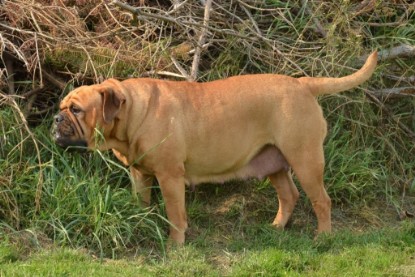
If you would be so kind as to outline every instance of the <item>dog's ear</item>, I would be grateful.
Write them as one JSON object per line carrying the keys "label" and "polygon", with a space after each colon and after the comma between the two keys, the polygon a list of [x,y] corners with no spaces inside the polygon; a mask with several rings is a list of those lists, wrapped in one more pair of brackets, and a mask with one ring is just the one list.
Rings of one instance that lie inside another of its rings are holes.
{"label": "dog's ear", "polygon": [[115,116],[116,117],[120,110],[122,105],[125,101],[126,100],[124,95],[119,91],[108,86],[105,86],[98,92],[102,95],[103,99],[103,109],[102,107],[104,121],[105,123],[109,123],[114,120]]}

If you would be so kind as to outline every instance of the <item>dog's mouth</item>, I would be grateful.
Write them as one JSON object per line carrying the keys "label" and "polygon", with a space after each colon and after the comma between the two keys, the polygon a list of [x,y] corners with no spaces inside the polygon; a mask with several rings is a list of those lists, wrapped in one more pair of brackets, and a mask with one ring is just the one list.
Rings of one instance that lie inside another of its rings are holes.
{"label": "dog's mouth", "polygon": [[63,137],[58,133],[60,132],[56,132],[53,136],[55,143],[59,146],[66,149],[67,148],[74,148],[83,149],[87,148],[87,143],[85,140],[79,139],[75,139],[64,137]]}

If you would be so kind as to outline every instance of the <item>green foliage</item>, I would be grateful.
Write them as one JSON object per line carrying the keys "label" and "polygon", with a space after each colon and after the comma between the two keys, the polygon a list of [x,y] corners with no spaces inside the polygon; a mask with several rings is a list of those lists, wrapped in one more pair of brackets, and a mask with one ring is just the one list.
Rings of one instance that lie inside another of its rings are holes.
{"label": "green foliage", "polygon": [[[8,135],[2,150],[6,154],[6,159],[0,161],[0,168],[3,173],[4,179],[10,181],[6,188],[1,191],[2,210],[5,222],[17,228],[30,227],[42,230],[58,244],[76,247],[86,247],[103,255],[116,256],[119,251],[125,252],[127,248],[159,242],[162,251],[163,247],[164,231],[160,229],[164,220],[160,211],[154,212],[157,207],[142,209],[135,198],[130,194],[130,181],[127,169],[116,163],[109,157],[109,153],[104,154],[97,152],[80,154],[67,152],[57,148],[49,134],[48,123],[35,129],[35,137],[42,143],[41,154],[43,164],[40,172],[35,157],[30,139],[24,136],[25,130],[16,128],[6,121],[2,126]],[[35,210],[36,186],[39,174],[43,174],[40,208],[39,212]],[[2,116],[10,116],[10,110],[0,110]]]}

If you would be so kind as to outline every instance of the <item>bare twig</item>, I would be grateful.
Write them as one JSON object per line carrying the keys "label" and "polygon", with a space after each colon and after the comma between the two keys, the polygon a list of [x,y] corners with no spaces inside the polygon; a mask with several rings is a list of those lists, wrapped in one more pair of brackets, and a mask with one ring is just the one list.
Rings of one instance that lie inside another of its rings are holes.
{"label": "bare twig", "polygon": [[117,0],[113,0],[111,3],[117,6],[122,9],[126,10],[130,12],[134,15],[140,17],[145,17],[152,18],[156,19],[173,23],[178,25],[182,25],[179,21],[172,17],[153,13],[148,13],[144,12],[140,9],[129,5],[124,3]]}
{"label": "bare twig", "polygon": [[410,96],[415,97],[415,87],[398,87],[394,88],[390,88],[373,91],[371,92],[378,97],[387,98],[395,97],[399,97]]}
{"label": "bare twig", "polygon": [[93,59],[92,59],[90,54],[88,50],[83,46],[81,46],[81,47],[86,55],[88,59],[88,62],[86,63],[85,64],[85,71],[87,71],[88,63],[90,63],[93,71],[94,72],[95,82],[99,83],[99,79],[100,77],[97,72],[96,68],[95,68]]}
{"label": "bare twig", "polygon": [[257,22],[254,19],[251,13],[245,6],[246,5],[241,4],[241,1],[238,1],[240,5],[241,9],[242,8],[249,18],[257,33],[261,35],[262,37],[262,33],[258,26]]}
{"label": "bare twig", "polygon": [[[378,62],[383,61],[399,58],[403,58],[414,57],[415,55],[415,46],[404,44],[398,46],[387,49],[382,50],[378,52]],[[364,62],[367,58],[370,55],[364,55],[359,58],[359,62],[364,65]]]}
{"label": "bare twig", "polygon": [[66,87],[66,84],[61,81],[51,73],[49,73],[45,70],[41,70],[42,73],[45,78],[46,79],[53,85],[62,90]]}
{"label": "bare twig", "polygon": [[37,111],[32,111],[30,112],[30,116],[37,116],[46,114],[50,112],[52,112],[58,108],[59,104],[58,103],[56,104],[41,110]]}
{"label": "bare twig", "polygon": [[[228,35],[248,41],[255,42],[259,41],[263,41],[269,47],[278,55],[294,66],[297,70],[303,74],[305,74],[304,70],[293,61],[281,52],[276,46],[277,42],[275,40],[264,37],[261,33],[257,33],[254,29],[253,33],[246,35],[240,33],[233,29],[219,28],[214,27],[189,20],[179,20],[179,18],[175,18],[158,14],[144,12],[139,8],[133,7],[127,4],[121,2],[117,0],[113,0],[111,3],[132,13],[138,17],[142,19],[148,19],[152,18],[172,23],[182,28],[189,27],[198,27],[204,30],[212,32],[219,34]],[[290,48],[293,46],[286,44],[283,45]],[[282,42],[278,41],[278,44],[283,44]]]}
{"label": "bare twig", "polygon": [[367,24],[368,26],[377,27],[396,27],[404,24],[404,23],[397,21],[399,22],[387,22],[383,23],[373,22],[368,22],[364,24]]}
{"label": "bare twig", "polygon": [[372,0],[363,0],[365,1],[361,1],[359,5],[355,8],[353,12],[354,12],[354,16],[358,16],[358,15],[370,12],[372,12],[376,5],[376,1]]}
{"label": "bare twig", "polygon": [[[284,55],[278,47],[276,47],[277,42],[274,40],[263,36],[261,32],[259,33],[254,29],[244,24],[247,29],[251,32],[252,37],[244,37],[244,41],[249,42],[254,42],[261,41],[266,44],[266,45],[272,49],[272,51],[292,65],[300,72],[305,75],[307,75],[305,71],[302,68],[286,55]],[[241,18],[230,12],[225,10],[223,7],[217,6],[226,12],[233,17],[237,19],[242,23],[244,23],[244,22]],[[278,42],[278,44],[282,44],[287,47],[292,48],[292,46],[283,44],[284,43]],[[289,24],[288,20],[284,20]],[[242,1],[237,1],[242,4]],[[282,13],[281,16],[283,17]]]}
{"label": "bare twig", "polygon": [[116,0],[111,3],[132,13],[137,16],[142,17],[147,17],[170,22],[180,26],[190,25],[194,26],[201,27],[201,32],[196,47],[194,56],[190,76],[172,56],[171,58],[174,64],[181,74],[191,81],[195,81],[197,78],[198,69],[202,50],[205,43],[205,39],[207,31],[209,28],[209,19],[211,8],[212,0],[206,1],[204,16],[203,24],[200,24],[193,22],[188,21],[182,22],[169,16],[159,15],[161,14],[146,13],[137,8],[121,2]]}
{"label": "bare twig", "polygon": [[247,3],[245,2],[247,1],[238,0],[239,3],[244,6],[250,9],[253,9],[259,11],[264,11],[275,12],[280,11],[286,9],[284,8],[262,8],[250,5]]}
{"label": "bare twig", "polygon": [[402,76],[396,76],[388,74],[383,74],[381,75],[391,80],[393,80],[401,82],[405,82],[409,84],[415,84],[415,75],[406,77]]}
{"label": "bare twig", "polygon": [[175,3],[172,10],[167,14],[171,14],[176,12],[188,2],[188,0],[183,0],[185,1],[180,1],[179,3]]}
{"label": "bare twig", "polygon": [[153,71],[148,71],[141,74],[142,77],[146,77],[154,75],[160,75],[172,77],[179,78],[187,79],[187,77],[182,75],[171,72],[165,71],[159,71],[151,70]]}
{"label": "bare twig", "polygon": [[[209,42],[207,43],[206,43],[202,46],[202,50],[206,49],[213,43]],[[193,49],[188,52],[190,54],[194,54],[196,51],[196,49]]]}
{"label": "bare twig", "polygon": [[388,49],[383,50],[378,53],[379,60],[382,61],[390,59],[400,58],[405,57],[405,58],[410,57],[414,57],[415,55],[415,46],[404,44],[399,46]]}
{"label": "bare twig", "polygon": [[21,93],[21,97],[26,98],[26,99],[32,96],[33,95],[43,92],[45,89],[45,87],[39,87],[22,94]]}
{"label": "bare twig", "polygon": [[202,49],[205,42],[205,37],[207,32],[207,28],[209,24],[209,20],[212,2],[212,0],[207,0],[205,6],[203,24],[204,28],[202,30],[196,47],[194,56],[190,75],[190,80],[194,82],[197,78],[199,67],[200,58]]}
{"label": "bare twig", "polygon": [[113,0],[111,3],[134,14],[143,19],[147,18],[151,18],[173,23],[182,28],[188,26],[204,28],[210,31],[223,34],[230,35],[240,38],[251,40],[257,40],[249,36],[241,34],[233,30],[229,29],[221,29],[213,27],[208,25],[206,26],[200,23],[190,21],[186,20],[181,21],[175,18],[169,16],[165,16],[153,13],[144,12],[138,8],[133,7],[127,4],[120,2],[117,0]]}
{"label": "bare twig", "polygon": [[180,64],[173,56],[170,56],[170,58],[177,69],[182,75],[182,77],[187,79],[189,81],[193,80],[192,79],[191,77],[186,71]]}

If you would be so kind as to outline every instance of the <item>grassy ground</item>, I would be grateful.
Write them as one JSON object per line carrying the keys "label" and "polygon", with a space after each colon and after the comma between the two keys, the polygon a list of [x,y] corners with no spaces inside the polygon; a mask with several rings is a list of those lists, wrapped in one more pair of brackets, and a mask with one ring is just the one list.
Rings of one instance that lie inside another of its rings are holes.
{"label": "grassy ground", "polygon": [[12,239],[3,241],[0,245],[0,276],[175,276],[297,276],[301,275],[314,276],[413,276],[415,272],[415,224],[404,224],[398,227],[359,233],[344,231],[329,236],[313,239],[311,233],[296,229],[284,232],[275,230],[265,225],[242,225],[244,235],[234,231],[223,233],[227,238],[218,245],[217,241],[212,240],[213,229],[201,239],[193,242],[180,249],[170,250],[166,256],[156,258],[150,254],[137,254],[119,259],[103,259],[89,254],[83,249],[64,248],[55,246],[26,231],[11,235]]}

